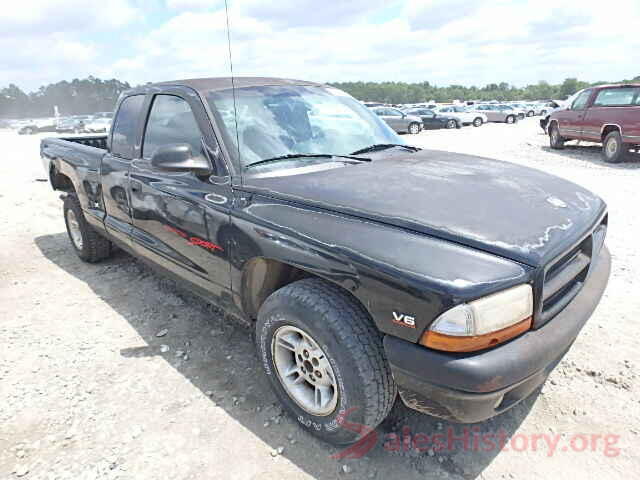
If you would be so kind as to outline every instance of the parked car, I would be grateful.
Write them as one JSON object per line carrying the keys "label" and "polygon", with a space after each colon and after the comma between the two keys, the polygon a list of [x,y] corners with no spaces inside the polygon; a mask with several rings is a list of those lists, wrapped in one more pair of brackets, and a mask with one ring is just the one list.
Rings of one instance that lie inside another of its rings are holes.
{"label": "parked car", "polygon": [[553,100],[545,103],[541,109],[541,114],[540,125],[543,130],[547,133],[547,129],[548,123],[551,113],[560,109],[564,108],[564,104],[565,105],[573,100],[573,97],[569,97],[571,98],[565,102],[558,100]]}
{"label": "parked car", "polygon": [[[246,77],[237,79],[198,79],[141,86],[121,94],[111,133],[89,137],[47,138],[41,141],[41,154],[50,164],[51,185],[63,194],[63,212],[71,247],[83,261],[96,262],[109,257],[115,244],[167,274],[198,295],[218,305],[253,329],[259,364],[284,409],[307,431],[336,445],[358,441],[386,418],[398,395],[408,407],[455,422],[478,422],[506,411],[536,391],[567,352],[602,297],[610,272],[610,255],[605,245],[608,218],[606,204],[595,194],[567,180],[517,164],[449,152],[422,150],[408,145],[360,102],[334,88],[310,82]],[[354,129],[346,130],[317,121],[322,118],[352,118]],[[219,111],[232,111],[235,104],[241,116],[221,116]],[[135,283],[121,288],[135,291]]]}
{"label": "parked car", "polygon": [[440,129],[445,128],[450,129],[462,127],[462,122],[456,117],[444,113],[436,112],[432,110],[424,108],[405,110],[406,114],[419,117],[422,119],[422,125],[423,129]]}
{"label": "parked car", "polygon": [[29,135],[42,132],[52,132],[56,131],[56,118],[44,118],[42,119],[36,119],[25,122],[22,127],[18,130],[18,134],[23,135]]}
{"label": "parked car", "polygon": [[80,120],[76,118],[72,117],[66,117],[58,120],[56,127],[56,131],[60,133],[82,133],[84,130],[84,123]]}
{"label": "parked car", "polygon": [[412,115],[408,115],[395,108],[389,107],[372,107],[371,109],[374,113],[385,121],[392,129],[398,133],[403,133],[418,134],[422,129],[422,120],[420,117]]}
{"label": "parked car", "polygon": [[506,108],[506,105],[494,104],[478,104],[471,107],[471,111],[481,113],[485,115],[489,122],[502,122],[510,124],[516,123],[519,119],[518,112],[510,107]]}
{"label": "parked car", "polygon": [[564,142],[568,140],[581,140],[602,143],[604,160],[611,163],[617,163],[623,161],[628,155],[630,149],[640,149],[640,84],[623,84],[621,85],[604,85],[590,88],[580,91],[566,108],[554,112],[550,115],[548,128],[551,148],[560,149],[564,147]]}
{"label": "parked car", "polygon": [[105,118],[112,119],[113,117],[113,112],[98,112],[94,114],[95,119],[96,118]]}
{"label": "parked car", "polygon": [[442,106],[434,109],[435,112],[455,117],[464,125],[472,125],[475,127],[481,126],[488,121],[488,117],[484,114],[467,107],[453,105],[451,106]]}
{"label": "parked car", "polygon": [[523,112],[526,117],[531,117],[535,115],[536,115],[536,110],[532,105],[524,103],[518,103],[511,103],[508,105]]}
{"label": "parked car", "polygon": [[89,122],[84,125],[84,131],[90,133],[101,133],[106,132],[109,130],[111,123],[111,119],[102,117],[101,118],[97,118]]}

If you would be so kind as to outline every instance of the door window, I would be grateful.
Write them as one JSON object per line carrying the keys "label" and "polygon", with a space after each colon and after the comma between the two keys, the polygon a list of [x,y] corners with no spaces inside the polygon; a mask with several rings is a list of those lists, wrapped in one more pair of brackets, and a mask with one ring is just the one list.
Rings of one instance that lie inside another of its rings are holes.
{"label": "door window", "polygon": [[171,95],[157,95],[154,99],[148,119],[143,145],[143,157],[149,159],[157,148],[164,145],[180,143],[190,144],[193,155],[198,155],[202,153],[201,133],[194,115],[188,103],[182,98]]}
{"label": "door window", "polygon": [[387,115],[389,116],[402,117],[403,115],[399,110],[391,109],[387,109]]}
{"label": "door window", "polygon": [[591,94],[591,90],[587,90],[578,95],[577,97],[572,104],[571,109],[574,110],[579,110],[585,108],[586,105]]}
{"label": "door window", "polygon": [[599,91],[594,102],[594,106],[632,106],[634,98],[640,90],[640,88],[622,87],[624,88],[612,88]]}
{"label": "door window", "polygon": [[131,159],[134,153],[134,147],[136,139],[138,122],[145,96],[143,95],[136,95],[125,98],[121,103],[117,114],[115,118],[112,135],[111,153],[116,156]]}

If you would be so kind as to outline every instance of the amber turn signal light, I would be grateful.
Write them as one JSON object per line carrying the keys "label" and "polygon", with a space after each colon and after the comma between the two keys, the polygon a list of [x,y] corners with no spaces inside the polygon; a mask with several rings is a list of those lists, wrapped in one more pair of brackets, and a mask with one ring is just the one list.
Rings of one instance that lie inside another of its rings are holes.
{"label": "amber turn signal light", "polygon": [[452,352],[471,352],[486,349],[497,345],[513,338],[529,330],[532,324],[532,317],[529,317],[520,322],[500,330],[476,336],[455,336],[442,334],[428,329],[421,337],[420,344],[433,349]]}

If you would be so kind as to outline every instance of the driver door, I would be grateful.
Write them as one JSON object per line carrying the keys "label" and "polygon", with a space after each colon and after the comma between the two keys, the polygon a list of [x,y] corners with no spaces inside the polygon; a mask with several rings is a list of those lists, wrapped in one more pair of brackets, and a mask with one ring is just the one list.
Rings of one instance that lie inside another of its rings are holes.
{"label": "driver door", "polygon": [[587,89],[577,96],[568,109],[561,111],[556,114],[560,135],[569,138],[579,138],[582,134],[584,124],[584,120],[589,99],[591,97],[592,89]]}
{"label": "driver door", "polygon": [[131,201],[133,225],[132,236],[135,248],[141,257],[179,278],[185,280],[207,297],[220,295],[230,287],[230,268],[228,260],[228,247],[218,233],[227,229],[230,221],[231,189],[227,176],[199,175],[191,171],[166,171],[153,166],[151,160],[154,152],[158,147],[174,144],[189,144],[193,155],[202,155],[210,159],[206,149],[216,149],[212,132],[203,133],[208,125],[202,119],[206,114],[200,101],[176,91],[169,93],[156,94],[151,101],[142,144],[141,157],[132,162],[130,174]]}

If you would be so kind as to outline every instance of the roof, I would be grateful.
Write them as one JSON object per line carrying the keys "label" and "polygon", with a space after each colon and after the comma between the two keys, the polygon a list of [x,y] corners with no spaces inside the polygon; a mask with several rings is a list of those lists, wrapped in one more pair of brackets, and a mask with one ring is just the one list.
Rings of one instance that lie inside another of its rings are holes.
{"label": "roof", "polygon": [[[232,84],[232,77],[220,77],[216,78],[205,78],[189,79],[169,81],[146,85],[144,87],[165,86],[186,86],[202,92],[209,91],[225,90],[231,88]],[[322,84],[313,82],[299,80],[265,77],[233,77],[233,83],[236,88],[264,86],[293,85],[318,86],[323,86]]]}
{"label": "roof", "polygon": [[621,84],[608,84],[598,85],[591,87],[587,87],[585,88],[599,89],[608,88],[627,87],[631,87],[640,88],[640,84],[638,83],[623,83]]}

